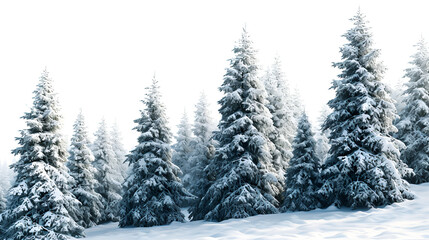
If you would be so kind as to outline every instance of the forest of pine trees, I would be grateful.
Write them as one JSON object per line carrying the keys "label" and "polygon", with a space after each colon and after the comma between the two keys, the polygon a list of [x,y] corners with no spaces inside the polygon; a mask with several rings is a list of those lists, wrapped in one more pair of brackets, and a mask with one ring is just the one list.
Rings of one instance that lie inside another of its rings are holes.
{"label": "forest of pine trees", "polygon": [[106,222],[118,222],[120,227],[147,227],[187,221],[181,208],[188,207],[190,220],[222,221],[233,218],[243,218],[255,215],[294,211],[305,211],[332,206],[354,208],[378,207],[415,198],[409,189],[409,182],[415,184],[429,182],[429,53],[424,38],[415,45],[416,53],[411,56],[410,68],[405,69],[405,77],[408,81],[402,91],[392,92],[383,82],[384,67],[379,59],[381,51],[373,47],[373,36],[364,15],[359,11],[351,20],[354,26],[343,35],[347,43],[340,47],[341,60],[332,65],[341,72],[331,85],[335,95],[322,110],[313,129],[297,91],[290,88],[279,57],[263,71],[257,61],[257,53],[247,29],[243,28],[241,36],[232,50],[232,56],[219,90],[222,94],[219,104],[220,119],[216,124],[207,96],[203,92],[195,105],[192,121],[185,111],[181,119],[174,140],[158,81],[154,78],[144,92],[143,109],[133,128],[138,134],[136,146],[129,153],[124,146],[118,124],[110,126],[103,119],[94,135],[95,139],[91,143],[84,115],[80,111],[75,121],[69,147],[64,138],[60,106],[47,70],[43,71],[34,93],[32,107],[23,116],[26,126],[16,139],[18,147],[11,151],[18,159],[10,166],[15,175],[9,188],[10,177],[0,178],[0,239],[66,239],[85,236],[84,229]]}

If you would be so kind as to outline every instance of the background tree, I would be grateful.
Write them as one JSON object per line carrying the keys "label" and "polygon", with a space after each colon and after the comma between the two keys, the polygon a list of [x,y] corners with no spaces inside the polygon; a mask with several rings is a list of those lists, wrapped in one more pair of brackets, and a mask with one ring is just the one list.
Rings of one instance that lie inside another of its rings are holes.
{"label": "background tree", "polygon": [[320,183],[320,168],[321,162],[316,153],[316,141],[306,114],[304,113],[299,121],[297,133],[293,143],[293,155],[288,168],[286,171],[286,188],[284,202],[282,209],[284,211],[290,210],[291,211],[305,211],[312,210],[318,207],[317,191]]}
{"label": "background tree", "polygon": [[115,158],[117,161],[118,168],[121,175],[120,183],[121,182],[122,183],[127,176],[128,167],[126,163],[125,162],[127,152],[124,147],[122,141],[121,133],[118,126],[117,126],[116,122],[112,125],[111,132],[110,131],[113,152],[115,153]]}
{"label": "background tree", "polygon": [[21,131],[21,136],[16,138],[20,146],[11,152],[19,157],[18,161],[11,165],[16,175],[15,181],[9,193],[8,205],[2,219],[5,232],[3,236],[6,239],[67,239],[67,235],[78,237],[83,235],[83,229],[74,221],[79,203],[69,191],[68,186],[71,179],[64,164],[66,162],[67,154],[66,146],[61,131],[61,123],[62,119],[58,102],[51,81],[46,70],[42,74],[34,94],[32,109],[22,117],[26,122],[27,128]]}
{"label": "background tree", "polygon": [[146,105],[145,111],[141,111],[141,118],[134,121],[138,124],[135,128],[140,134],[136,148],[129,154],[126,161],[129,163],[131,168],[130,175],[124,184],[124,193],[121,205],[121,216],[120,227],[133,226],[139,226],[148,227],[158,225],[164,225],[176,221],[184,222],[185,218],[181,211],[179,206],[194,199],[194,196],[187,192],[181,183],[177,175],[181,170],[171,162],[171,149],[170,144],[171,135],[170,130],[167,125],[167,118],[165,114],[165,108],[161,101],[161,97],[157,81],[154,78],[143,103]]}
{"label": "background tree", "polygon": [[118,162],[113,151],[111,139],[108,133],[105,120],[103,118],[99,125],[99,127],[95,134],[96,139],[93,144],[92,149],[95,159],[93,162],[93,166],[97,169],[95,176],[97,181],[96,192],[102,196],[101,201],[104,207],[100,222],[119,221],[119,204],[121,200],[121,191],[122,177],[120,168],[118,168]]}
{"label": "background tree", "polygon": [[194,122],[192,129],[194,136],[191,143],[193,150],[188,161],[192,167],[190,169],[190,183],[189,189],[191,193],[200,198],[205,194],[211,182],[209,175],[213,175],[209,166],[214,156],[215,150],[215,143],[212,139],[212,133],[215,128],[213,121],[210,114],[209,107],[205,94],[202,93],[196,106]]}
{"label": "background tree", "polygon": [[184,186],[187,190],[192,183],[190,172],[192,165],[190,162],[190,156],[193,151],[192,140],[192,136],[191,125],[189,124],[189,120],[186,111],[184,111],[182,118],[178,126],[178,130],[176,138],[176,142],[173,146],[173,152],[172,161],[175,165],[179,167],[181,171],[180,176],[181,174],[181,179]]}
{"label": "background tree", "polygon": [[103,210],[103,206],[100,200],[101,199],[101,195],[95,192],[94,189],[97,183],[94,176],[96,169],[91,165],[94,160],[94,157],[88,145],[90,144],[85,124],[84,116],[80,112],[74,124],[74,134],[71,140],[71,146],[69,151],[70,155],[66,166],[69,168],[70,176],[74,179],[71,182],[71,191],[80,202],[81,206],[77,215],[78,219],[77,223],[81,226],[87,228],[94,226],[101,220]]}
{"label": "background tree", "polygon": [[329,137],[331,146],[329,156],[322,169],[323,185],[319,191],[325,207],[333,203],[338,206],[345,206],[354,208],[380,206],[413,198],[413,196],[409,191],[408,183],[400,177],[408,170],[399,158],[399,149],[403,147],[403,143],[388,134],[397,130],[391,123],[397,117],[392,99],[390,98],[385,86],[381,81],[384,68],[377,60],[380,51],[372,48],[372,37],[363,15],[360,10],[352,19],[354,27],[347,31],[344,36],[348,42],[340,49],[343,61],[334,63],[334,66],[342,70],[338,80],[334,80],[332,88],[336,90],[336,97],[327,103],[333,110],[324,124],[324,129],[329,129],[331,132]]}
{"label": "background tree", "polygon": [[280,189],[274,185],[279,182],[276,177],[277,173],[272,164],[271,150],[275,148],[273,143],[269,140],[268,135],[274,131],[270,111],[265,107],[266,101],[266,96],[263,86],[257,77],[257,67],[253,47],[246,30],[243,29],[242,37],[233,51],[235,55],[230,61],[230,65],[224,77],[224,81],[220,89],[225,95],[219,102],[221,118],[218,126],[220,131],[215,132],[214,139],[219,142],[219,147],[216,152],[213,163],[216,174],[216,179],[194,209],[192,209],[191,217],[195,220],[204,219],[212,221],[220,221],[231,218],[242,218],[258,214],[276,213],[278,203],[275,197]]}
{"label": "background tree", "polygon": [[406,175],[406,179],[414,183],[429,182],[429,150],[427,146],[429,145],[429,55],[425,41],[422,39],[416,44],[417,52],[412,57],[413,59],[410,63],[413,67],[406,69],[405,77],[410,79],[406,84],[405,97],[405,106],[403,110],[400,114],[401,118],[397,124],[398,130],[397,137],[408,146],[401,151],[401,159],[414,170],[415,175]]}

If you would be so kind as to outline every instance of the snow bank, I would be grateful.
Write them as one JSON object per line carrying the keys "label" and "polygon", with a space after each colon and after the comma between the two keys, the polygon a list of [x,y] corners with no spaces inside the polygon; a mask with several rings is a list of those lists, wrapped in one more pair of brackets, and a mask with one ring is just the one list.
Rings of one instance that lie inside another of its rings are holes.
{"label": "snow bank", "polygon": [[307,212],[298,212],[256,216],[243,219],[234,219],[217,223],[201,221],[182,223],[175,222],[167,226],[162,226],[146,228],[118,228],[117,223],[113,223],[97,226],[86,230],[87,240],[105,240],[110,239],[123,240],[149,239],[153,240],[180,239],[186,240],[195,239],[205,240],[220,239],[271,239],[318,239],[322,238],[357,239],[425,239],[429,238],[429,200],[429,183],[418,185],[411,185],[411,189],[416,195],[416,199],[390,205],[386,207],[361,211],[345,209],[339,209],[332,207],[326,209]]}

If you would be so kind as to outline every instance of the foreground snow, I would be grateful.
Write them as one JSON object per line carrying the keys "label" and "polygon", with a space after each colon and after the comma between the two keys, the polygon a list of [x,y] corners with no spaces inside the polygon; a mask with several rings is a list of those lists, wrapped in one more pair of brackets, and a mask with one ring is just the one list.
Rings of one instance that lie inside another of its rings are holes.
{"label": "foreground snow", "polygon": [[150,240],[182,239],[186,240],[193,239],[209,240],[214,239],[309,239],[329,238],[350,239],[429,239],[429,183],[418,185],[412,185],[412,190],[416,195],[417,199],[381,208],[364,211],[354,211],[347,209],[339,209],[332,207],[322,210],[316,210],[308,212],[299,212],[257,216],[244,219],[234,219],[217,223],[201,221],[182,223],[174,223],[170,225],[146,228],[117,228],[117,222],[94,227],[86,230],[87,240],[113,239],[117,240],[152,239]]}

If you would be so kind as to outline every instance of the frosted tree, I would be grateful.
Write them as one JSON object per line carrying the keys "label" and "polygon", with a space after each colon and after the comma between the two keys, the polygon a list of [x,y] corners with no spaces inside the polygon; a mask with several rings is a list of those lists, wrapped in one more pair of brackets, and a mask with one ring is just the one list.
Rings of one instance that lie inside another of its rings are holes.
{"label": "frosted tree", "polygon": [[299,121],[297,133],[293,143],[293,156],[290,161],[289,167],[286,171],[286,188],[283,207],[282,208],[283,211],[305,211],[312,210],[318,207],[317,191],[319,187],[320,179],[319,180],[321,160],[317,156],[315,151],[316,147],[316,141],[306,114],[304,113]]}
{"label": "frosted tree", "polygon": [[15,181],[9,192],[8,204],[2,220],[5,232],[3,236],[6,239],[66,239],[70,236],[78,237],[83,236],[83,228],[74,221],[79,203],[68,189],[68,184],[72,180],[64,164],[67,158],[67,152],[65,142],[61,133],[61,126],[62,118],[57,98],[46,69],[42,74],[36,89],[32,108],[22,118],[26,120],[27,129],[21,130],[21,136],[16,138],[20,146],[11,152],[19,157],[18,161],[11,165],[16,175]]}
{"label": "frosted tree", "polygon": [[97,182],[94,175],[96,171],[92,164],[94,157],[89,147],[90,142],[89,142],[83,114],[79,113],[74,125],[74,134],[71,140],[71,146],[69,151],[70,155],[67,164],[71,177],[75,180],[71,182],[71,191],[74,195],[81,203],[81,207],[79,209],[77,224],[86,228],[94,226],[101,220],[103,210],[103,206],[100,200],[102,196],[94,191]]}
{"label": "frosted tree", "polygon": [[231,218],[242,218],[254,215],[276,213],[278,203],[275,197],[280,189],[274,187],[278,181],[275,170],[272,165],[272,157],[270,153],[274,146],[267,136],[274,131],[270,111],[265,107],[266,101],[266,94],[263,86],[257,76],[257,69],[255,54],[247,32],[244,28],[242,36],[233,51],[235,55],[230,61],[230,66],[224,76],[224,81],[220,88],[225,96],[219,101],[221,118],[218,126],[220,131],[215,132],[214,137],[219,143],[213,162],[216,174],[216,179],[191,213],[193,220],[205,219],[211,221],[220,221]]}
{"label": "frosted tree", "polygon": [[174,151],[172,157],[172,161],[175,165],[179,167],[182,173],[181,179],[185,188],[189,188],[191,183],[190,168],[192,167],[189,161],[190,156],[193,151],[193,146],[191,146],[192,136],[191,125],[189,124],[189,120],[186,111],[184,112],[179,125],[178,126],[178,130],[176,138],[176,142],[173,146]]}
{"label": "frosted tree", "polygon": [[416,183],[429,182],[429,150],[427,146],[429,145],[429,55],[425,41],[421,39],[416,46],[418,52],[412,56],[412,67],[407,69],[405,76],[410,80],[406,84],[407,89],[405,91],[406,96],[404,100],[406,105],[400,114],[401,118],[397,124],[398,130],[397,137],[407,145],[407,148],[402,150],[400,158],[414,170],[415,175],[408,175],[407,180]]}
{"label": "frosted tree", "polygon": [[118,167],[118,162],[112,147],[112,142],[108,132],[104,118],[100,123],[98,129],[95,134],[96,139],[93,144],[92,149],[94,156],[93,166],[97,169],[95,176],[97,181],[96,192],[102,196],[101,201],[104,207],[102,211],[100,222],[119,221],[119,204],[121,200],[121,185],[123,181],[120,169]]}
{"label": "frosted tree", "polygon": [[119,128],[115,122],[112,127],[111,132],[112,148],[115,154],[115,158],[117,161],[118,169],[122,177],[121,182],[122,183],[127,176],[128,167],[125,163],[126,156],[127,152],[124,147],[122,141],[121,132],[120,134]]}
{"label": "frosted tree", "polygon": [[404,144],[388,134],[397,130],[391,123],[397,117],[393,101],[389,96],[385,86],[381,81],[384,68],[377,59],[381,51],[372,48],[372,37],[363,14],[359,11],[352,19],[354,27],[347,31],[344,36],[348,42],[339,50],[342,54],[342,61],[332,64],[343,71],[338,76],[340,80],[334,80],[332,88],[336,90],[336,97],[327,103],[333,110],[324,124],[324,129],[329,129],[331,132],[329,137],[331,146],[328,158],[323,166],[322,175],[323,185],[319,191],[324,206],[328,206],[334,202],[337,207],[344,206],[355,208],[380,206],[413,198],[407,182],[401,178],[401,170],[406,170],[399,158],[399,150]]}
{"label": "frosted tree", "polygon": [[196,106],[194,122],[192,129],[194,136],[191,143],[193,150],[189,158],[189,162],[192,167],[190,169],[190,183],[189,189],[191,193],[200,198],[205,194],[211,182],[210,176],[214,174],[209,171],[211,171],[209,166],[214,156],[215,150],[215,142],[211,138],[215,127],[209,111],[209,106],[205,94],[202,93]]}
{"label": "frosted tree", "polygon": [[404,85],[404,82],[400,80],[398,80],[394,85],[391,92],[392,92],[391,95],[392,99],[395,100],[395,106],[398,113],[402,113],[406,105],[405,102],[405,96],[407,95],[405,92],[406,89]]}
{"label": "frosted tree", "polygon": [[278,171],[282,179],[285,172],[289,161],[292,156],[291,150],[292,152],[291,144],[296,128],[296,124],[293,111],[294,106],[291,100],[290,92],[283,73],[281,69],[281,63],[279,58],[275,58],[274,64],[272,66],[264,79],[264,83],[267,94],[267,107],[272,115],[273,124],[275,129],[273,133],[269,135],[273,143],[274,143],[279,154],[273,153],[273,158],[274,164]]}
{"label": "frosted tree", "polygon": [[162,103],[158,83],[154,78],[143,102],[146,107],[141,113],[141,117],[134,122],[138,125],[135,128],[140,134],[137,147],[127,156],[127,161],[130,165],[130,175],[126,180],[124,184],[124,192],[123,199],[121,203],[121,216],[120,227],[132,226],[141,227],[146,227],[169,224],[174,221],[184,222],[185,218],[181,211],[179,206],[193,200],[194,196],[189,193],[182,185],[178,176],[180,169],[171,162],[171,133],[168,126],[165,107]]}
{"label": "frosted tree", "polygon": [[329,129],[327,129],[323,130],[323,125],[327,118],[330,113],[329,107],[325,106],[324,106],[320,112],[320,114],[318,118],[318,128],[315,135],[316,143],[316,156],[324,162],[324,161],[327,157],[330,146],[329,141],[329,133],[330,133]]}
{"label": "frosted tree", "polygon": [[1,163],[0,164],[0,213],[2,213],[6,208],[7,199],[6,198],[13,178],[12,171],[5,162]]}

